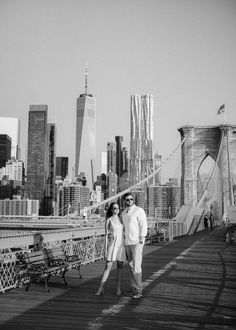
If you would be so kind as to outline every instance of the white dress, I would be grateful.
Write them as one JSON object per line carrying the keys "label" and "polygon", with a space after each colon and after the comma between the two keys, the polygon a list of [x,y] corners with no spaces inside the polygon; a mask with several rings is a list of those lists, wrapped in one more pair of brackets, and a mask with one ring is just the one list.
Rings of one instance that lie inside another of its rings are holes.
{"label": "white dress", "polygon": [[[119,216],[113,216],[107,219],[107,232],[108,236],[107,241],[107,247],[106,260],[109,261],[126,261],[126,254],[124,242],[124,229],[123,225],[118,217]],[[110,236],[113,238],[109,239],[109,237]]]}

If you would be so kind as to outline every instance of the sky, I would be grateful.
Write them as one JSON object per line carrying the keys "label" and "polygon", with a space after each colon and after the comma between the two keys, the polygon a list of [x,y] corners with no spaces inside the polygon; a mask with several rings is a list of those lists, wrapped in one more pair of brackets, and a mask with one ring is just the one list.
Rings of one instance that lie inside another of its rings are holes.
{"label": "sky", "polygon": [[96,175],[101,171],[101,152],[106,150],[106,143],[118,135],[124,136],[125,143],[129,151],[130,123],[130,94],[152,94],[154,98],[154,152],[158,151],[165,159],[181,140],[177,129],[185,124],[198,125],[216,125],[222,122],[222,116],[217,115],[218,108],[225,103],[227,123],[236,124],[236,0],[70,0],[0,0],[0,117],[15,117],[20,119],[22,160],[25,160],[27,144],[28,114],[30,104],[48,104],[48,120],[57,126],[56,156],[69,156],[70,171],[75,161],[76,98],[84,91],[85,66],[88,62],[88,90],[96,99],[97,104],[96,135]]}

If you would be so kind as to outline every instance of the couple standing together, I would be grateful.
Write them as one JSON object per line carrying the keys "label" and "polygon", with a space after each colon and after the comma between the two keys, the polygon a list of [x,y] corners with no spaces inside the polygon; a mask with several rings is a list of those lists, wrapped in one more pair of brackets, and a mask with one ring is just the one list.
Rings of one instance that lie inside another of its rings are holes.
{"label": "couple standing together", "polygon": [[105,229],[106,239],[105,247],[106,255],[106,263],[101,282],[96,295],[102,295],[104,292],[104,285],[109,275],[113,261],[117,261],[117,289],[116,293],[119,297],[121,294],[121,281],[123,262],[128,261],[130,272],[132,296],[134,299],[141,298],[143,289],[142,280],[142,255],[145,238],[147,231],[147,221],[145,212],[142,208],[135,205],[133,201],[133,197],[130,193],[126,193],[123,197],[125,204],[125,209],[119,216],[119,205],[113,201],[107,211]]}

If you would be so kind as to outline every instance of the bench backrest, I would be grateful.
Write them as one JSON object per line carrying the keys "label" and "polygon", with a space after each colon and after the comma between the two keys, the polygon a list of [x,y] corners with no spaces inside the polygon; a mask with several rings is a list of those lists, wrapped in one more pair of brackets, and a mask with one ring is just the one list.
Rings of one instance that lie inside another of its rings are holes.
{"label": "bench backrest", "polygon": [[51,262],[64,262],[66,257],[64,253],[64,252],[61,247],[57,246],[53,247],[47,247],[46,246],[45,251],[49,260],[49,264]]}
{"label": "bench backrest", "polygon": [[46,265],[48,264],[48,260],[47,256],[44,252],[43,250],[38,250],[40,251],[35,251],[27,253],[25,258],[26,264],[41,265]]}

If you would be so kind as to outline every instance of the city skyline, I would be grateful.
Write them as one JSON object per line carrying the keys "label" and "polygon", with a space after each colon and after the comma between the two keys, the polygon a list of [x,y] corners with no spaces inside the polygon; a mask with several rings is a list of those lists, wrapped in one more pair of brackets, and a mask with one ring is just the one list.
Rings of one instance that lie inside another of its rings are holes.
{"label": "city skyline", "polygon": [[139,0],[119,1],[80,1],[8,1],[0,0],[0,38],[2,46],[0,57],[0,92],[1,102],[0,117],[10,117],[19,118],[21,125],[21,135],[22,161],[26,160],[27,129],[28,109],[30,104],[47,104],[49,121],[54,122],[57,128],[56,156],[68,156],[70,171],[75,162],[76,106],[76,99],[84,90],[84,78],[85,64],[88,60],[88,92],[93,94],[97,101],[96,166],[95,176],[100,172],[101,152],[106,150],[106,143],[116,136],[124,136],[124,142],[130,152],[129,135],[130,119],[130,94],[152,94],[154,98],[154,152],[158,151],[164,158],[171,153],[180,139],[177,128],[185,124],[202,125],[217,125],[222,118],[216,114],[221,104],[226,104],[227,121],[234,124],[236,120],[235,116],[236,98],[234,91],[236,80],[236,42],[234,33],[236,26],[236,3],[232,1],[207,0],[203,2],[182,0],[176,1],[143,1]]}

